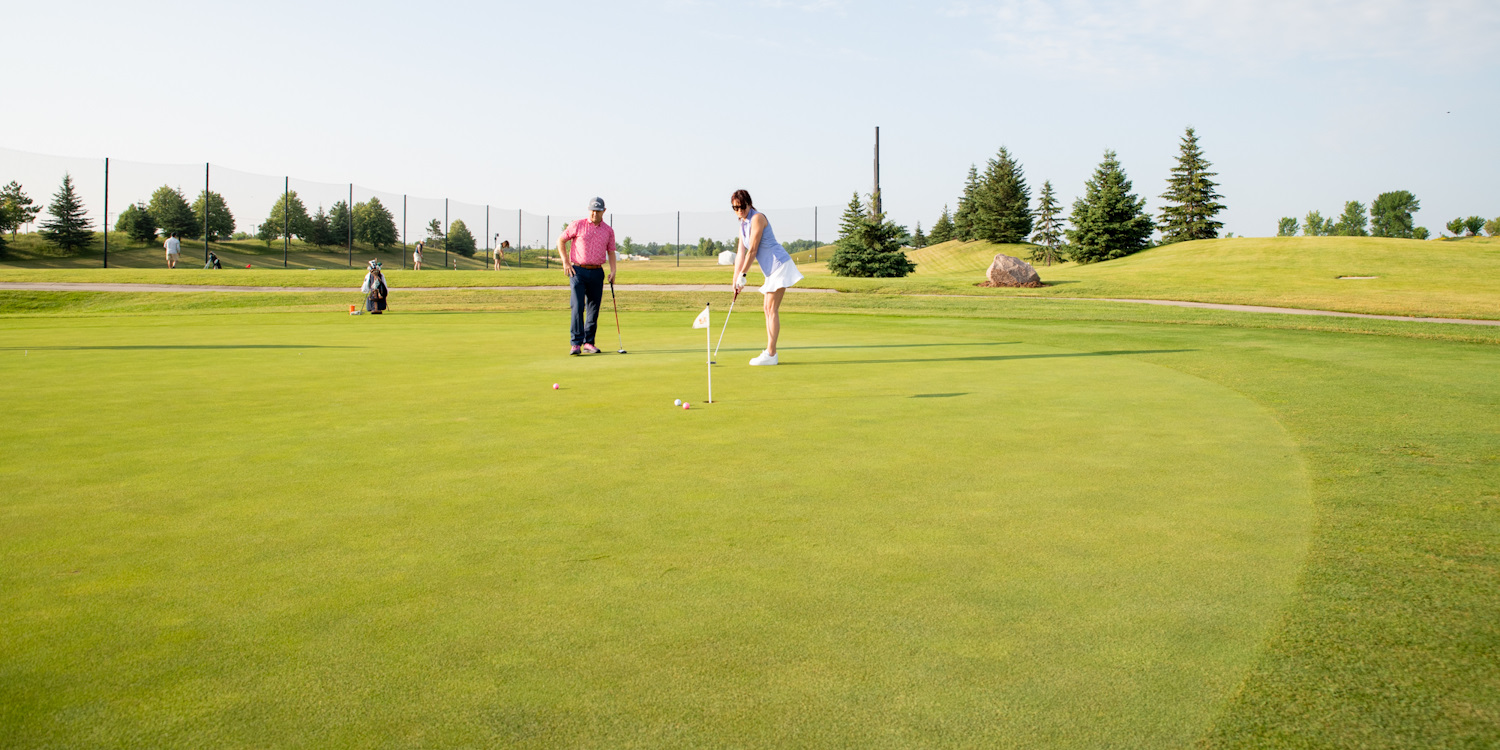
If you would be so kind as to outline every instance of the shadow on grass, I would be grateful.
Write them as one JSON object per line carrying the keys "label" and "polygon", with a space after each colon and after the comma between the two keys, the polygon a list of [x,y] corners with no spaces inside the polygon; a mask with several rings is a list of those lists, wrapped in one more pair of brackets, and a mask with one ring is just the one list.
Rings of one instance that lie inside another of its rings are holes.
{"label": "shadow on grass", "polygon": [[320,349],[343,349],[366,348],[354,346],[306,345],[227,345],[127,345],[105,346],[43,346],[21,347],[0,347],[0,351],[32,350],[41,351],[83,351],[94,350],[117,351],[152,350],[232,350],[237,349],[260,350],[275,350],[282,349],[297,350]]}
{"label": "shadow on grass", "polygon": [[914,399],[921,398],[950,398],[970,395],[970,392],[956,392],[954,393],[937,393],[915,394],[909,397]]}
{"label": "shadow on grass", "polygon": [[[897,349],[927,347],[968,347],[1014,345],[1022,342],[963,342],[929,343],[849,345],[801,346],[779,346],[777,351],[786,350],[809,350],[858,349]],[[671,354],[692,353],[702,350],[692,349],[665,349],[661,350],[648,350],[651,354]],[[730,349],[721,349],[719,353],[747,352],[760,353],[760,349],[745,347],[735,347]]]}
{"label": "shadow on grass", "polygon": [[1178,349],[1174,350],[1119,350],[1046,354],[1000,355],[986,356],[894,359],[845,360],[833,361],[795,362],[782,362],[780,366],[813,366],[867,364],[889,364],[951,362],[974,362],[1086,357],[1178,353],[1198,351],[1194,349]]}

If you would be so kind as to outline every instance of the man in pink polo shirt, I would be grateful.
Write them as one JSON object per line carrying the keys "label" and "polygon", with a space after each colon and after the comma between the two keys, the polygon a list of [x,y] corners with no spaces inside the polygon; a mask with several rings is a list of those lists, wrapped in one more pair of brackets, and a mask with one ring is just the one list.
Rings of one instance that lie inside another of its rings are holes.
{"label": "man in pink polo shirt", "polygon": [[[594,343],[604,284],[612,284],[616,273],[616,244],[612,228],[603,222],[605,204],[602,198],[596,197],[590,203],[588,219],[572,222],[558,238],[557,247],[565,273],[569,279],[572,315],[570,355],[600,352]],[[608,278],[602,269],[606,260],[609,266]],[[571,252],[565,248],[571,240]]]}

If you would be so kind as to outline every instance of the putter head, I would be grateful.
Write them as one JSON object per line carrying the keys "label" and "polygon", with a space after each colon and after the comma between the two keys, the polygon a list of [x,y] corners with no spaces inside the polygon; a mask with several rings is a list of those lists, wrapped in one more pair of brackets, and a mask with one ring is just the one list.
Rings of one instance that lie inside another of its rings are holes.
{"label": "putter head", "polygon": [[629,353],[624,349],[620,349],[616,352],[619,354],[625,354]]}

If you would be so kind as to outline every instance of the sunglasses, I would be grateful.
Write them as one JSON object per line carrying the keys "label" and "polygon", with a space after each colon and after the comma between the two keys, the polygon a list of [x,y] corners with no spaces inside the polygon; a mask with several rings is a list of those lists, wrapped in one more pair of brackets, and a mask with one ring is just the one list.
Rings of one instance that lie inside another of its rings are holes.
{"label": "sunglasses", "polygon": [[731,204],[732,211],[733,210],[738,211],[743,209],[744,207],[742,205],[738,204]]}

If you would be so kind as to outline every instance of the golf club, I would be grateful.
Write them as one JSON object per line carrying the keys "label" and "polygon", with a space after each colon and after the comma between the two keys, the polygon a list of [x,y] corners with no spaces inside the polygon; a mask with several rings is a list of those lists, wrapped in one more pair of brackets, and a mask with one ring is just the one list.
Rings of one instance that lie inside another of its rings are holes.
{"label": "golf club", "polygon": [[720,338],[714,349],[713,355],[709,364],[715,364],[718,350],[721,345],[724,334],[727,330],[727,325],[729,321],[729,317],[732,316],[734,305],[741,290],[737,288],[734,292],[730,307],[726,315],[724,325],[722,329]]}
{"label": "golf club", "polygon": [[618,307],[612,280],[609,285],[610,287],[612,303],[617,326],[617,341],[620,347],[616,353],[623,354],[627,354],[627,352],[623,347],[622,336],[620,331],[620,327],[618,313]]}

